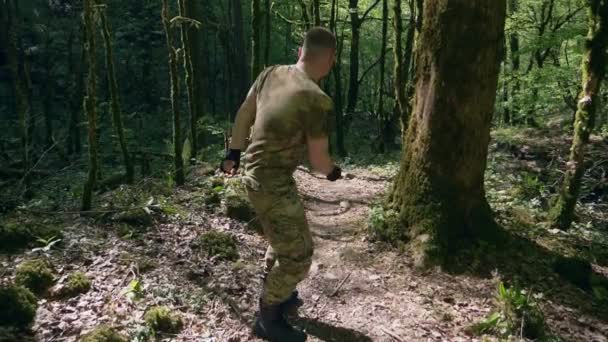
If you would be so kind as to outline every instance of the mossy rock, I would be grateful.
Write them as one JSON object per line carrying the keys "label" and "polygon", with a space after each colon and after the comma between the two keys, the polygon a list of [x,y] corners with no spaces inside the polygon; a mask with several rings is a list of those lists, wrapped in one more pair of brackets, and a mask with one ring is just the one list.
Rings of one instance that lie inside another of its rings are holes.
{"label": "mossy rock", "polygon": [[77,271],[69,274],[64,285],[59,289],[58,294],[61,297],[71,298],[89,291],[91,287],[91,282],[88,276],[83,272]]}
{"label": "mossy rock", "polygon": [[18,265],[16,270],[15,281],[16,284],[27,288],[37,295],[42,295],[46,293],[49,288],[53,285],[54,278],[50,263],[42,259],[34,259],[32,260],[25,261]]}
{"label": "mossy rock", "polygon": [[197,245],[210,256],[214,256],[221,260],[227,260],[234,261],[238,259],[239,257],[236,238],[230,234],[222,232],[212,231],[203,234],[197,241]]}
{"label": "mossy rock", "polygon": [[248,222],[252,220],[256,217],[255,211],[248,199],[242,194],[230,194],[225,197],[224,202],[224,214],[228,217],[240,221],[244,222]]}
{"label": "mossy rock", "polygon": [[9,221],[0,222],[0,251],[13,252],[31,245],[39,238],[46,239],[53,237],[56,239],[62,239],[61,227],[48,223],[22,222],[18,220],[7,220]]}
{"label": "mossy rock", "polygon": [[165,306],[156,306],[151,308],[145,313],[144,318],[146,322],[155,332],[159,333],[176,333],[180,331],[183,326],[182,318],[177,315],[173,314],[169,308]]}
{"label": "mossy rock", "polygon": [[106,326],[99,326],[79,339],[80,342],[128,342],[128,339],[123,336],[110,327]]}
{"label": "mossy rock", "polygon": [[120,222],[128,224],[133,226],[146,227],[152,225],[153,221],[152,215],[142,208],[135,208],[125,211],[121,212],[114,216],[114,220]]}
{"label": "mossy rock", "polygon": [[26,328],[34,322],[37,306],[37,299],[33,293],[25,287],[12,285],[14,286],[0,287],[0,310],[0,326],[12,326],[18,328]]}

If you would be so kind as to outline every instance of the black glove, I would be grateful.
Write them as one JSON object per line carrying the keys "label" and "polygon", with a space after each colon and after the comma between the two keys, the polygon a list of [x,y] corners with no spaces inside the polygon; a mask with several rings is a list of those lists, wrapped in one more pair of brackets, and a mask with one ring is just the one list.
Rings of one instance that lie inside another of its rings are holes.
{"label": "black glove", "polygon": [[224,159],[221,163],[220,166],[220,170],[224,171],[222,172],[228,172],[223,168],[224,162],[229,161],[233,161],[235,164],[233,168],[233,170],[237,171],[240,165],[241,151],[242,150],[234,149],[230,149],[227,153]]}
{"label": "black glove", "polygon": [[342,171],[341,168],[336,165],[334,165],[334,167],[329,175],[327,175],[327,178],[328,180],[333,182],[342,177],[341,175]]}

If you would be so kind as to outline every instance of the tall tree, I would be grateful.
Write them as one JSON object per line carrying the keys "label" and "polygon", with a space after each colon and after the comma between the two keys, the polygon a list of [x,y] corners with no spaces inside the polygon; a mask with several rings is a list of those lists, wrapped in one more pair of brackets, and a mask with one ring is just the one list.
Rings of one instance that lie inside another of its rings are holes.
{"label": "tall tree", "polygon": [[31,189],[30,164],[30,143],[31,139],[30,135],[31,131],[27,128],[30,121],[30,103],[27,98],[27,81],[23,80],[27,70],[22,70],[23,66],[20,62],[18,45],[19,43],[16,21],[17,10],[13,1],[8,0],[3,2],[3,6],[2,11],[4,26],[5,37],[7,49],[7,56],[11,77],[13,89],[16,99],[16,108],[19,119],[20,129],[20,135],[23,170],[23,179],[25,187],[25,196],[29,197]]}
{"label": "tall tree", "polygon": [[585,171],[584,159],[585,155],[585,148],[589,140],[590,133],[594,126],[596,110],[599,100],[601,86],[606,70],[608,39],[608,0],[588,0],[588,32],[586,40],[582,66],[582,91],[579,96],[578,108],[574,125],[574,135],[567,168],[559,198],[553,209],[552,221],[554,225],[564,230],[570,228],[574,215],[574,211],[581,187],[581,181]]}
{"label": "tall tree", "polygon": [[[519,35],[517,30],[512,30],[509,36],[509,52],[511,63],[511,77],[513,84],[510,90],[510,97],[514,98],[519,91],[520,86],[519,79],[520,60],[519,45]],[[518,0],[508,0],[508,12],[511,17],[516,14],[518,10]],[[518,109],[515,107],[511,107],[504,113],[508,114],[504,118],[504,123],[508,125],[512,123],[512,115],[518,113]]]}
{"label": "tall tree", "polygon": [[230,109],[230,121],[233,122],[235,113],[239,103],[245,98],[248,90],[250,81],[249,80],[250,75],[248,69],[247,57],[245,45],[244,30],[244,22],[242,12],[242,5],[241,0],[232,0],[232,25],[233,31],[230,36],[233,38],[233,47],[232,51],[234,52],[232,69],[234,70],[236,85],[236,97]]}
{"label": "tall tree", "polygon": [[378,132],[378,138],[379,150],[384,153],[385,149],[385,140],[383,135],[385,122],[389,120],[389,116],[384,114],[384,93],[385,71],[386,48],[387,44],[388,27],[389,13],[388,0],[382,0],[382,37],[380,63],[380,74],[377,113],[379,119]]}
{"label": "tall tree", "polygon": [[105,6],[99,10],[99,16],[105,51],[105,60],[107,79],[107,83],[109,87],[110,101],[110,105],[112,120],[121,150],[126,171],[126,180],[130,185],[134,179],[134,169],[128,149],[123,126],[123,116],[120,103],[118,88],[118,84],[116,76],[111,39],[111,33],[106,13],[106,8]]}
{"label": "tall tree", "polygon": [[262,17],[260,9],[260,0],[252,0],[251,5],[252,6],[251,13],[252,48],[251,69],[251,80],[256,79],[260,71],[262,66],[261,61],[261,39]]}
{"label": "tall tree", "polygon": [[184,168],[182,153],[181,122],[181,117],[179,99],[178,61],[176,51],[174,47],[173,36],[169,16],[169,9],[168,0],[163,0],[161,16],[165,32],[167,46],[169,54],[168,60],[169,66],[170,88],[171,104],[173,120],[173,148],[174,172],[173,177],[176,185],[183,185],[185,181]]}
{"label": "tall tree", "polygon": [[265,36],[264,59],[264,65],[269,67],[270,63],[270,50],[272,45],[271,42],[271,35],[272,31],[271,24],[272,20],[271,5],[271,0],[265,0]]}
{"label": "tall tree", "polygon": [[88,70],[87,89],[83,104],[84,111],[87,115],[88,123],[88,137],[89,165],[88,176],[84,186],[81,209],[84,211],[90,210],[92,205],[92,192],[96,185],[98,172],[98,145],[97,132],[96,89],[97,83],[96,71],[96,42],[94,24],[94,12],[95,0],[84,0],[84,27],[86,34],[86,39],[83,43],[86,47],[86,53],[88,65]]}
{"label": "tall tree", "polygon": [[336,125],[336,143],[337,151],[339,156],[346,156],[346,150],[344,142],[343,117],[343,99],[342,95],[341,60],[343,45],[343,34],[338,37],[337,26],[338,12],[338,0],[332,0],[330,19],[330,29],[338,39],[338,49],[336,63],[332,71],[335,89],[334,92],[334,108]]}
{"label": "tall tree", "polygon": [[[78,65],[74,56],[73,48],[75,39],[75,35],[72,31],[68,39],[68,71],[70,76],[68,89],[70,114],[67,141],[67,152],[69,156],[73,154],[80,155],[81,151],[80,118],[82,114],[83,92],[84,84],[83,69],[85,65],[85,59],[86,53],[85,48],[85,44],[81,43],[80,63]],[[82,33],[82,41],[86,40],[86,33],[83,26],[80,25]]]}
{"label": "tall tree", "polygon": [[320,4],[320,0],[312,0],[313,12],[314,22],[314,26],[321,26],[321,17]]}
{"label": "tall tree", "polygon": [[358,11],[359,0],[349,0],[349,5],[351,29],[350,71],[348,92],[346,113],[353,113],[355,110],[358,98],[359,80],[359,67],[360,57],[359,59],[360,51],[359,47],[360,45],[360,30],[362,25],[371,11],[380,3],[380,0],[375,0],[361,17]]}
{"label": "tall tree", "polygon": [[423,24],[416,55],[416,87],[414,108],[405,140],[400,169],[386,205],[397,213],[394,229],[410,240],[418,266],[446,262],[447,252],[457,248],[465,239],[493,237],[496,230],[491,210],[485,197],[484,180],[492,114],[496,94],[499,65],[502,54],[506,5],[505,0],[427,0],[424,4]]}

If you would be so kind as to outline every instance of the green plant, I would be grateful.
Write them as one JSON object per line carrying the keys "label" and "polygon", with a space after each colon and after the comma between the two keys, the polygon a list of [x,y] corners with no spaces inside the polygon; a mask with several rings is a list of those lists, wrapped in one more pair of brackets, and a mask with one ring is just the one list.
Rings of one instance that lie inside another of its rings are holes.
{"label": "green plant", "polygon": [[407,240],[407,236],[405,231],[399,221],[398,213],[391,209],[386,210],[383,206],[376,206],[371,209],[367,222],[367,229],[368,235],[372,241],[381,241],[393,244],[398,244]]}
{"label": "green plant", "polygon": [[30,290],[21,286],[8,286],[6,287],[0,287],[0,309],[0,326],[14,326],[20,328],[29,326],[34,320],[36,314],[37,304],[37,300]]}
{"label": "green plant", "polygon": [[42,295],[51,287],[54,281],[53,273],[48,262],[42,259],[35,259],[23,262],[16,268],[15,283],[18,285],[24,286],[32,291],[35,295]]}
{"label": "green plant", "polygon": [[523,177],[520,184],[516,187],[516,196],[517,196],[524,200],[528,200],[536,198],[541,196],[545,191],[545,185],[539,180],[538,176],[530,173],[526,173]]}
{"label": "green plant", "polygon": [[509,288],[505,287],[504,282],[499,282],[495,302],[496,308],[488,317],[472,326],[472,331],[477,334],[494,334],[504,338],[510,336],[521,336],[532,339],[541,339],[546,337],[544,316],[532,294],[515,286]]}
{"label": "green plant", "polygon": [[127,342],[128,340],[123,336],[118,333],[110,327],[101,325],[103,326],[96,327],[95,329],[88,333],[80,339],[80,342]]}
{"label": "green plant", "polygon": [[91,287],[91,282],[85,273],[78,271],[68,275],[66,283],[59,292],[60,296],[67,297],[73,297],[79,294],[85,293],[89,291]]}
{"label": "green plant", "polygon": [[203,234],[198,240],[198,246],[210,256],[214,256],[222,260],[236,261],[239,257],[237,246],[237,240],[231,234],[215,231],[210,231]]}
{"label": "green plant", "polygon": [[126,296],[129,301],[136,301],[142,298],[143,298],[143,288],[142,283],[141,281],[137,279],[133,279],[126,288],[121,291],[121,294]]}
{"label": "green plant", "polygon": [[41,251],[44,252],[49,252],[52,247],[62,241],[62,239],[56,238],[58,237],[54,235],[48,238],[44,238],[40,237],[35,240],[43,246],[32,249],[33,252]]}
{"label": "green plant", "polygon": [[151,308],[145,313],[144,318],[146,322],[156,333],[160,332],[165,333],[175,333],[179,331],[182,327],[183,323],[180,317],[176,315],[172,314],[171,310],[165,306],[156,306]]}

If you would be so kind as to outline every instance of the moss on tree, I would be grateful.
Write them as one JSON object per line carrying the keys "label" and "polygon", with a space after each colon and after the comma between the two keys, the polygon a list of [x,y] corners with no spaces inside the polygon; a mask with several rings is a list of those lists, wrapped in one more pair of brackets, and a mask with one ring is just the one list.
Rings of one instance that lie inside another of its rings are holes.
{"label": "moss on tree", "polygon": [[0,326],[12,326],[18,328],[25,328],[32,324],[35,318],[37,306],[37,300],[34,294],[26,288],[21,286],[8,286],[4,287],[0,287],[0,310]]}
{"label": "moss on tree", "polygon": [[93,330],[82,337],[79,341],[82,342],[126,342],[129,340],[123,336],[110,327],[106,326],[99,326]]}
{"label": "moss on tree", "polygon": [[26,288],[27,288],[37,295],[42,295],[46,293],[49,288],[53,285],[54,279],[54,275],[49,263],[42,259],[35,259],[31,260],[25,261],[18,265],[15,274],[15,283]]}
{"label": "moss on tree", "polygon": [[165,306],[156,306],[151,308],[145,313],[144,318],[146,322],[155,332],[159,333],[176,333],[180,331],[183,326],[183,322],[181,318],[177,315],[173,314],[169,308]]}

